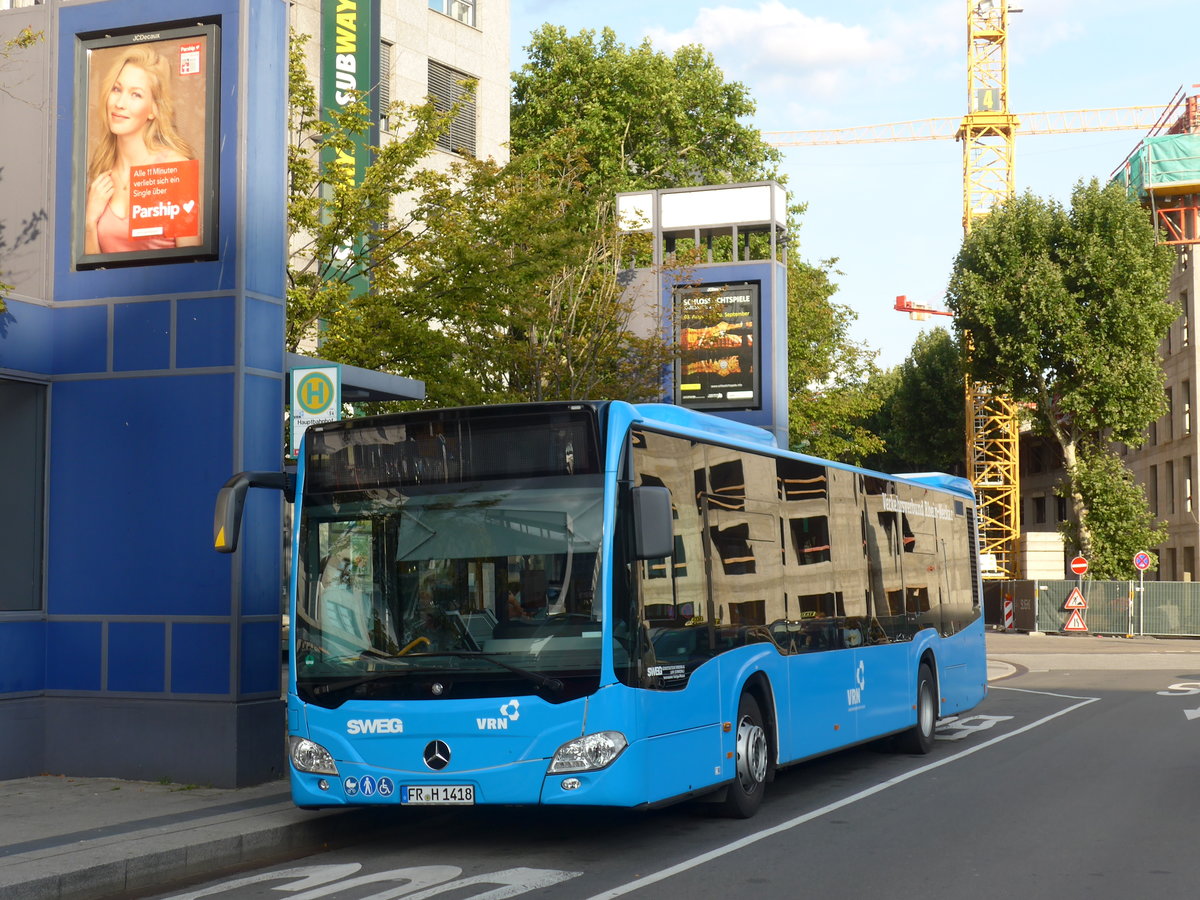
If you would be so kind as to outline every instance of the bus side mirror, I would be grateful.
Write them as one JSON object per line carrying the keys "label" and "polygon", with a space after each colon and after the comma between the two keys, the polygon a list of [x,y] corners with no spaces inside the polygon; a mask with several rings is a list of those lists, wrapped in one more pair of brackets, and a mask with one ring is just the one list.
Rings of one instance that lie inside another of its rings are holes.
{"label": "bus side mirror", "polygon": [[666,487],[645,485],[632,488],[632,500],[635,552],[635,558],[640,560],[657,559],[672,556],[674,551],[674,542],[672,524],[673,518],[670,492]]}
{"label": "bus side mirror", "polygon": [[246,493],[250,487],[266,487],[281,490],[288,494],[292,491],[292,484],[285,472],[242,472],[232,477],[218,492],[214,516],[214,547],[218,552],[233,553],[237,548]]}

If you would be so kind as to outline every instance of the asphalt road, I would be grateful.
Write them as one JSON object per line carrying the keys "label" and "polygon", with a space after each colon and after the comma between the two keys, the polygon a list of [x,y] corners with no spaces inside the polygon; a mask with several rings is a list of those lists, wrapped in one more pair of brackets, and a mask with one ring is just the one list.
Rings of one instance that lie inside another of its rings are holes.
{"label": "asphalt road", "polygon": [[780,772],[758,816],[745,822],[714,818],[697,804],[644,813],[524,809],[400,810],[382,820],[377,838],[160,897],[289,898],[293,900],[419,898],[698,898],[752,895],[757,898],[990,898],[1119,900],[1200,897],[1200,859],[1195,848],[1196,802],[1200,776],[1200,642],[996,635],[988,639],[994,681],[988,698],[966,717],[941,723],[937,745],[929,756],[894,755],[864,746]]}

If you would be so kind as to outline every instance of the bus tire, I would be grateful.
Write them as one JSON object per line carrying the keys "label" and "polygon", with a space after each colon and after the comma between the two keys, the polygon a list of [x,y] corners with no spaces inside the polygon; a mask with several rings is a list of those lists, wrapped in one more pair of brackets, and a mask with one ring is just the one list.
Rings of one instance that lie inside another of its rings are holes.
{"label": "bus tire", "polygon": [[770,744],[764,727],[762,714],[756,699],[748,693],[743,693],[739,702],[738,715],[735,731],[736,739],[736,777],[727,789],[723,811],[726,816],[734,818],[749,818],[755,814],[762,802],[769,768]]}
{"label": "bus tire", "polygon": [[929,753],[934,745],[937,714],[936,687],[932,670],[927,662],[921,662],[918,672],[916,698],[917,724],[897,737],[897,749],[903,753],[922,755]]}

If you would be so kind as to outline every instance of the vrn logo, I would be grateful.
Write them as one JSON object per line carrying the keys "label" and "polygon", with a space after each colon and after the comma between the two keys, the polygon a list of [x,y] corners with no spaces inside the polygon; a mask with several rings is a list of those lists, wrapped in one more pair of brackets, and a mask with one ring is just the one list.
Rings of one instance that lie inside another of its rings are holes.
{"label": "vrn logo", "polygon": [[519,720],[519,703],[518,699],[512,699],[500,708],[500,718],[477,717],[476,721],[478,730],[507,730],[510,722]]}
{"label": "vrn logo", "polygon": [[848,707],[852,709],[862,706],[862,695],[865,688],[865,662],[859,659],[855,673],[855,687],[847,689],[847,695]]}

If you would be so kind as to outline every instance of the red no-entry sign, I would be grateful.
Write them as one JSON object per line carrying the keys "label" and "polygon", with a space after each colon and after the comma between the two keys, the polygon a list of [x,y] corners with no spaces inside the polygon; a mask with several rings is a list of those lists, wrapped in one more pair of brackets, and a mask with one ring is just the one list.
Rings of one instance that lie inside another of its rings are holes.
{"label": "red no-entry sign", "polygon": [[1081,576],[1087,572],[1088,564],[1087,559],[1081,556],[1074,557],[1070,564],[1071,569],[1074,574]]}

